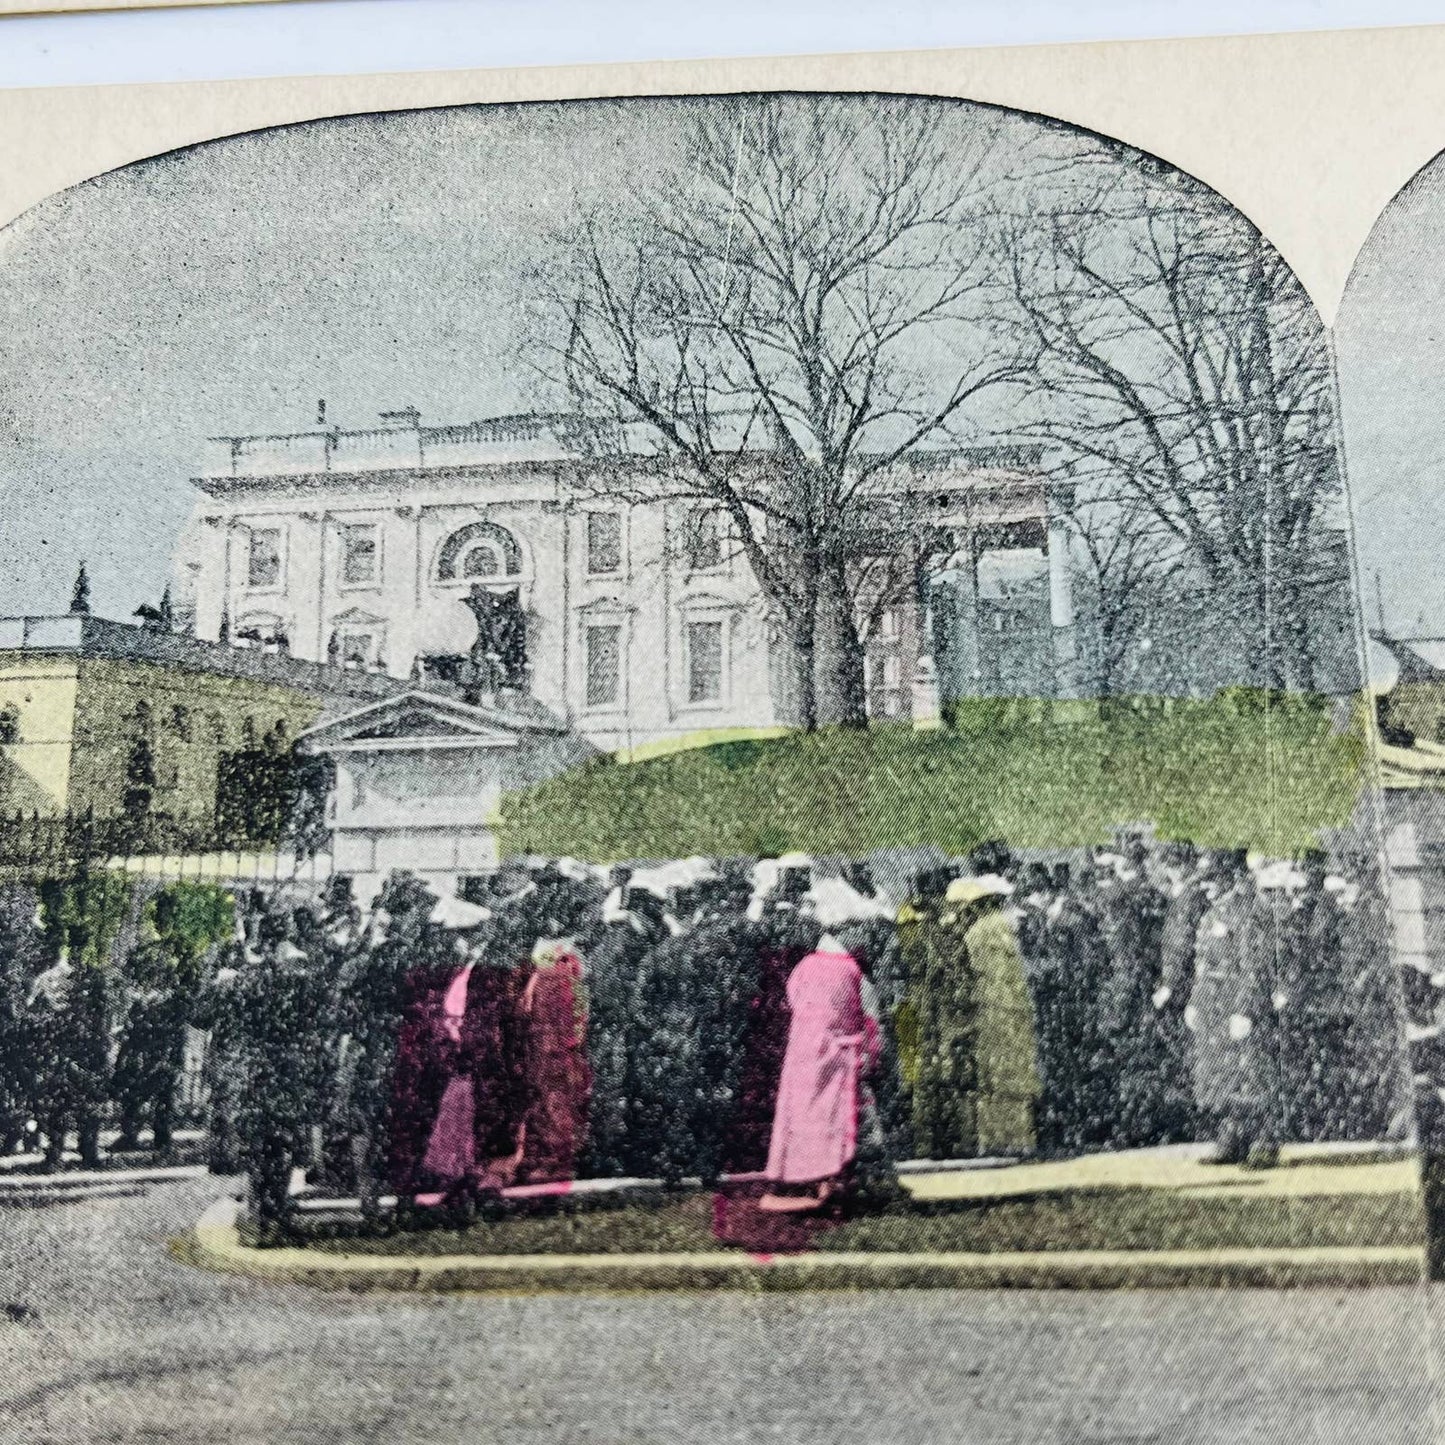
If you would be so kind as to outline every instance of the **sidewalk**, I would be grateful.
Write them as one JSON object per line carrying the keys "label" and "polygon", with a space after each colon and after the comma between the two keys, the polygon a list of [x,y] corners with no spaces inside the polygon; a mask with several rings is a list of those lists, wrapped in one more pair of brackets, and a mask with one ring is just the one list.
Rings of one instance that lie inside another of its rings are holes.
{"label": "sidewalk", "polygon": [[[762,1254],[715,1248],[696,1230],[692,1248],[649,1247],[632,1252],[598,1252],[528,1252],[525,1233],[507,1243],[508,1223],[476,1226],[468,1235],[418,1236],[285,1248],[255,1249],[241,1241],[235,1200],[220,1200],[174,1248],[178,1256],[211,1269],[330,1289],[433,1292],[739,1289],[1013,1288],[1336,1287],[1418,1283],[1424,1276],[1423,1232],[1414,1159],[1402,1151],[1302,1145],[1286,1151],[1280,1169],[1261,1172],[1207,1164],[1202,1149],[1147,1150],[1064,1162],[977,1168],[911,1166],[901,1175],[915,1207],[900,1216],[864,1217],[839,1229],[836,1244],[797,1254]],[[584,1218],[594,1243],[612,1225],[605,1213]],[[574,1186],[576,1196],[600,1195],[621,1181]],[[906,1247],[907,1238],[948,1240],[961,1247]],[[881,1248],[850,1248],[851,1238],[882,1241]],[[476,1249],[445,1249],[453,1240]],[[1256,1242],[1262,1226],[1272,1242]],[[626,1181],[635,1193],[646,1181]]]}
{"label": "sidewalk", "polygon": [[[202,1163],[154,1163],[147,1150],[118,1156],[108,1154],[115,1137],[113,1130],[101,1140],[107,1159],[100,1169],[83,1169],[75,1149],[66,1149],[60,1170],[42,1172],[43,1156],[37,1151],[0,1156],[0,1208],[26,1208],[99,1199],[134,1196],[150,1185],[202,1177],[207,1171]],[[175,1135],[176,1153],[194,1155],[205,1138],[199,1130],[180,1130]]]}

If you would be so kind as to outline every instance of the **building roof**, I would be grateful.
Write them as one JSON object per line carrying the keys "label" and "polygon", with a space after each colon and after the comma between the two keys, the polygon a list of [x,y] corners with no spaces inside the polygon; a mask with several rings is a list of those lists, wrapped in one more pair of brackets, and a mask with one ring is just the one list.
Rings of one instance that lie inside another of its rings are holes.
{"label": "building roof", "polygon": [[286,434],[255,434],[209,438],[213,451],[203,474],[191,480],[201,490],[215,494],[273,479],[383,474],[395,478],[419,472],[455,472],[522,464],[574,462],[586,456],[625,454],[620,440],[609,429],[575,415],[563,413],[526,413],[440,426],[422,426],[418,412],[384,413],[381,426],[351,429],[333,427]]}
{"label": "building roof", "polygon": [[[310,484],[350,477],[397,486],[418,475],[462,477],[539,464],[592,466],[610,461],[641,465],[662,461],[654,447],[636,444],[623,426],[573,413],[521,413],[440,426],[424,426],[414,407],[404,411],[383,413],[379,426],[351,429],[331,426],[306,431],[210,437],[212,456],[193,484],[211,496],[256,489],[281,480]],[[1027,445],[960,446],[942,441],[918,446],[900,461],[900,471],[915,480],[932,479],[948,469],[1035,476],[1043,459],[1043,447]],[[756,453],[761,461],[769,454],[762,448]]]}
{"label": "building roof", "polygon": [[245,649],[181,634],[87,615],[67,614],[49,616],[0,618],[0,658],[7,652],[76,654],[81,657],[148,663],[199,673],[249,679],[326,698],[381,699],[415,690],[415,684],[385,674],[347,669],[255,649]]}

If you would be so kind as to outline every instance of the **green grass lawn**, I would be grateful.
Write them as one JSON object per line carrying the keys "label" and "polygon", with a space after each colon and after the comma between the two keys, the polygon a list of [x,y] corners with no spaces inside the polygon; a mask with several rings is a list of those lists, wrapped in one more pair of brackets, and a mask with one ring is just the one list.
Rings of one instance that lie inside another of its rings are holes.
{"label": "green grass lawn", "polygon": [[1058,847],[1105,841],[1119,824],[1151,822],[1163,837],[1189,838],[1205,846],[1248,846],[1279,856],[1316,842],[1322,830],[1345,826],[1355,806],[1363,778],[1364,742],[1361,730],[1334,731],[1327,705],[1296,699],[1277,700],[1266,715],[1259,694],[1237,693],[1208,701],[1179,701],[1104,721],[1083,704],[1009,706],[983,699],[962,706],[954,729],[921,733],[901,724],[724,743],[631,763],[602,759],[503,799],[500,838],[504,852],[578,856],[596,861],[705,855],[764,855],[790,850],[858,856],[878,848],[934,844],[955,855],[995,836],[1019,846]]}
{"label": "green grass lawn", "polygon": [[[1194,1250],[1237,1247],[1418,1246],[1424,1237],[1419,1195],[1409,1192],[1290,1199],[1188,1198],[1166,1189],[1129,1188],[987,1200],[904,1201],[815,1235],[818,1251],[957,1252],[1001,1253],[1084,1250]],[[649,1254],[711,1252],[724,1248],[712,1234],[712,1196],[699,1192],[658,1205],[632,1204],[520,1214],[464,1229],[428,1229],[368,1238],[349,1228],[308,1225],[305,1240],[324,1252],[377,1255]]]}

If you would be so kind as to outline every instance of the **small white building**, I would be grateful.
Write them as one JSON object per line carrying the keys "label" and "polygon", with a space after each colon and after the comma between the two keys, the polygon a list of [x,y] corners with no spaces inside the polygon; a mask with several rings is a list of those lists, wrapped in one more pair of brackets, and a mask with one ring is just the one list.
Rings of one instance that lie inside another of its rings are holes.
{"label": "small white building", "polygon": [[332,796],[332,869],[351,876],[360,896],[371,896],[389,871],[405,869],[432,883],[441,892],[453,892],[461,878],[491,871],[499,859],[494,827],[501,793],[547,779],[596,753],[544,707],[523,700],[475,705],[429,692],[411,692],[364,706],[300,735],[302,750],[334,759],[337,783]]}

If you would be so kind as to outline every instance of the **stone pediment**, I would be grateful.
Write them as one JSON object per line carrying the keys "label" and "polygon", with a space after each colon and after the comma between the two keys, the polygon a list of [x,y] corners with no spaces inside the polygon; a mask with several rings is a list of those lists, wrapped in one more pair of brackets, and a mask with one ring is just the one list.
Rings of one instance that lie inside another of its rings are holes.
{"label": "stone pediment", "polygon": [[298,740],[304,750],[312,753],[382,751],[400,748],[457,747],[502,748],[515,746],[522,737],[534,733],[551,734],[562,730],[558,721],[549,714],[534,720],[436,694],[413,692],[375,702],[303,732]]}
{"label": "stone pediment", "polygon": [[478,730],[464,726],[459,721],[420,709],[410,709],[378,720],[374,724],[352,735],[352,741],[408,737],[457,737],[478,736]]}

